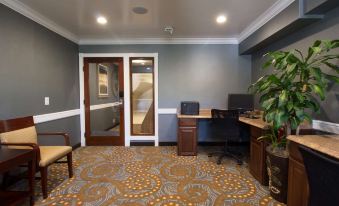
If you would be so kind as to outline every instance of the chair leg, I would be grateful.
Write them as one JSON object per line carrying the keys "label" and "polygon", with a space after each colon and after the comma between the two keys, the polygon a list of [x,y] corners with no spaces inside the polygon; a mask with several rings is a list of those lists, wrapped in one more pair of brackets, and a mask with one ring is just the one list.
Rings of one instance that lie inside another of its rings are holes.
{"label": "chair leg", "polygon": [[68,155],[67,153],[67,162],[68,166],[69,178],[72,178],[73,176],[72,160],[72,153],[71,151]]}
{"label": "chair leg", "polygon": [[46,199],[48,195],[47,194],[47,180],[48,174],[47,165],[46,167],[42,167],[40,168],[41,178],[41,184],[43,196],[43,199]]}

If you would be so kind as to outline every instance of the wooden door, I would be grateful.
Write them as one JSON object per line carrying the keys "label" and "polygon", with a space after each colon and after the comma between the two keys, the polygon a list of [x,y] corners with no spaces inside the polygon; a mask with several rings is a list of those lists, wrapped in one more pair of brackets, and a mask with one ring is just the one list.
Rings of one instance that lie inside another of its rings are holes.
{"label": "wooden door", "polygon": [[110,57],[100,58],[94,58],[90,57],[88,58],[84,58],[84,71],[85,111],[85,131],[86,145],[124,145],[124,104],[123,100],[124,96],[123,61],[123,58]]}

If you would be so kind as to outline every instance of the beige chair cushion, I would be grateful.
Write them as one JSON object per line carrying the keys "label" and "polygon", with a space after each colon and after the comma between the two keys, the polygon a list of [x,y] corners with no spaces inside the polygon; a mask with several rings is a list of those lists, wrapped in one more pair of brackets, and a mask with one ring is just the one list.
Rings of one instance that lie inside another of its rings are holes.
{"label": "beige chair cushion", "polygon": [[[26,128],[8,132],[2,133],[0,135],[0,139],[2,143],[33,143],[37,144],[37,134],[35,126],[31,126],[33,127],[28,127]],[[10,146],[10,148],[14,148],[21,149],[32,148],[30,147],[22,147]]]}
{"label": "beige chair cushion", "polygon": [[44,167],[55,162],[57,160],[63,157],[67,154],[72,151],[72,147],[68,146],[39,146],[40,150],[40,154],[41,158],[39,165],[40,167]]}

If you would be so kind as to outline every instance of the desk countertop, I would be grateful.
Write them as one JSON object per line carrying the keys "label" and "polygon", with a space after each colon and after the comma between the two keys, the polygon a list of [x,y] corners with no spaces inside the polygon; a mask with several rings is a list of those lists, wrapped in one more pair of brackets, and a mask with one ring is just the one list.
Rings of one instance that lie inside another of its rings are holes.
{"label": "desk countertop", "polygon": [[303,145],[312,149],[328,155],[335,158],[339,159],[339,135],[298,135],[300,136],[295,135],[291,135],[286,138],[289,140],[297,143]]}
{"label": "desk countertop", "polygon": [[257,127],[261,129],[269,129],[269,124],[263,121],[261,117],[257,119],[253,119],[244,117],[239,117],[239,121],[249,125]]}
{"label": "desk countertop", "polygon": [[208,119],[212,118],[211,111],[211,109],[200,109],[199,111],[199,115],[183,115],[179,113],[177,113],[177,118],[185,118],[200,119]]}
{"label": "desk countertop", "polygon": [[[243,122],[243,123],[247,124],[263,129],[268,129],[269,124],[263,121],[261,118],[257,119],[252,119],[244,117],[239,117],[239,121]],[[211,111],[211,109],[200,109],[199,114],[200,115],[183,115],[179,113],[177,114],[177,118],[184,118],[201,119],[208,119],[212,118]]]}

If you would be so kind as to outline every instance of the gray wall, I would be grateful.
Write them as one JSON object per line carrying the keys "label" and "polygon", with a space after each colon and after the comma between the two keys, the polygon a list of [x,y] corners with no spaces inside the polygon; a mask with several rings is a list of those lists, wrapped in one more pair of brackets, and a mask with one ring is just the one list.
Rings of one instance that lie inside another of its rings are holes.
{"label": "gray wall", "polygon": [[[318,39],[339,39],[339,7],[327,13],[324,19],[305,28],[294,33],[292,33],[287,37],[280,40],[272,44],[258,52],[254,53],[252,57],[252,82],[254,82],[260,77],[270,71],[262,71],[261,66],[264,61],[263,55],[269,51],[282,50],[290,50],[296,48],[305,52],[306,52],[309,45],[312,45],[313,42]],[[324,102],[320,102],[321,104],[321,114],[314,114],[314,118],[316,119],[338,123],[339,121],[339,85],[331,85],[327,94],[327,98]],[[259,108],[258,101],[256,101],[256,107]],[[337,66],[339,62],[336,62]],[[338,53],[338,50],[335,51]]]}
{"label": "gray wall", "polygon": [[[159,108],[178,108],[181,100],[195,100],[200,102],[201,108],[227,108],[227,93],[245,93],[251,81],[251,60],[250,56],[238,56],[238,45],[81,45],[79,49],[81,53],[159,53]],[[175,115],[159,115],[159,133],[161,142],[176,141],[176,137],[177,123]],[[210,136],[208,130],[208,123],[201,121],[200,130],[199,141],[213,141]]]}
{"label": "gray wall", "polygon": [[[79,109],[78,54],[78,45],[69,41],[53,32],[4,6],[0,3],[0,107],[0,119],[5,119],[18,117],[64,111],[64,110]],[[38,124],[38,131],[63,131],[69,133],[71,137],[71,142],[73,145],[80,142],[79,116]],[[50,106],[44,106],[44,96],[50,96]],[[51,143],[58,142],[55,138],[49,138]]]}

